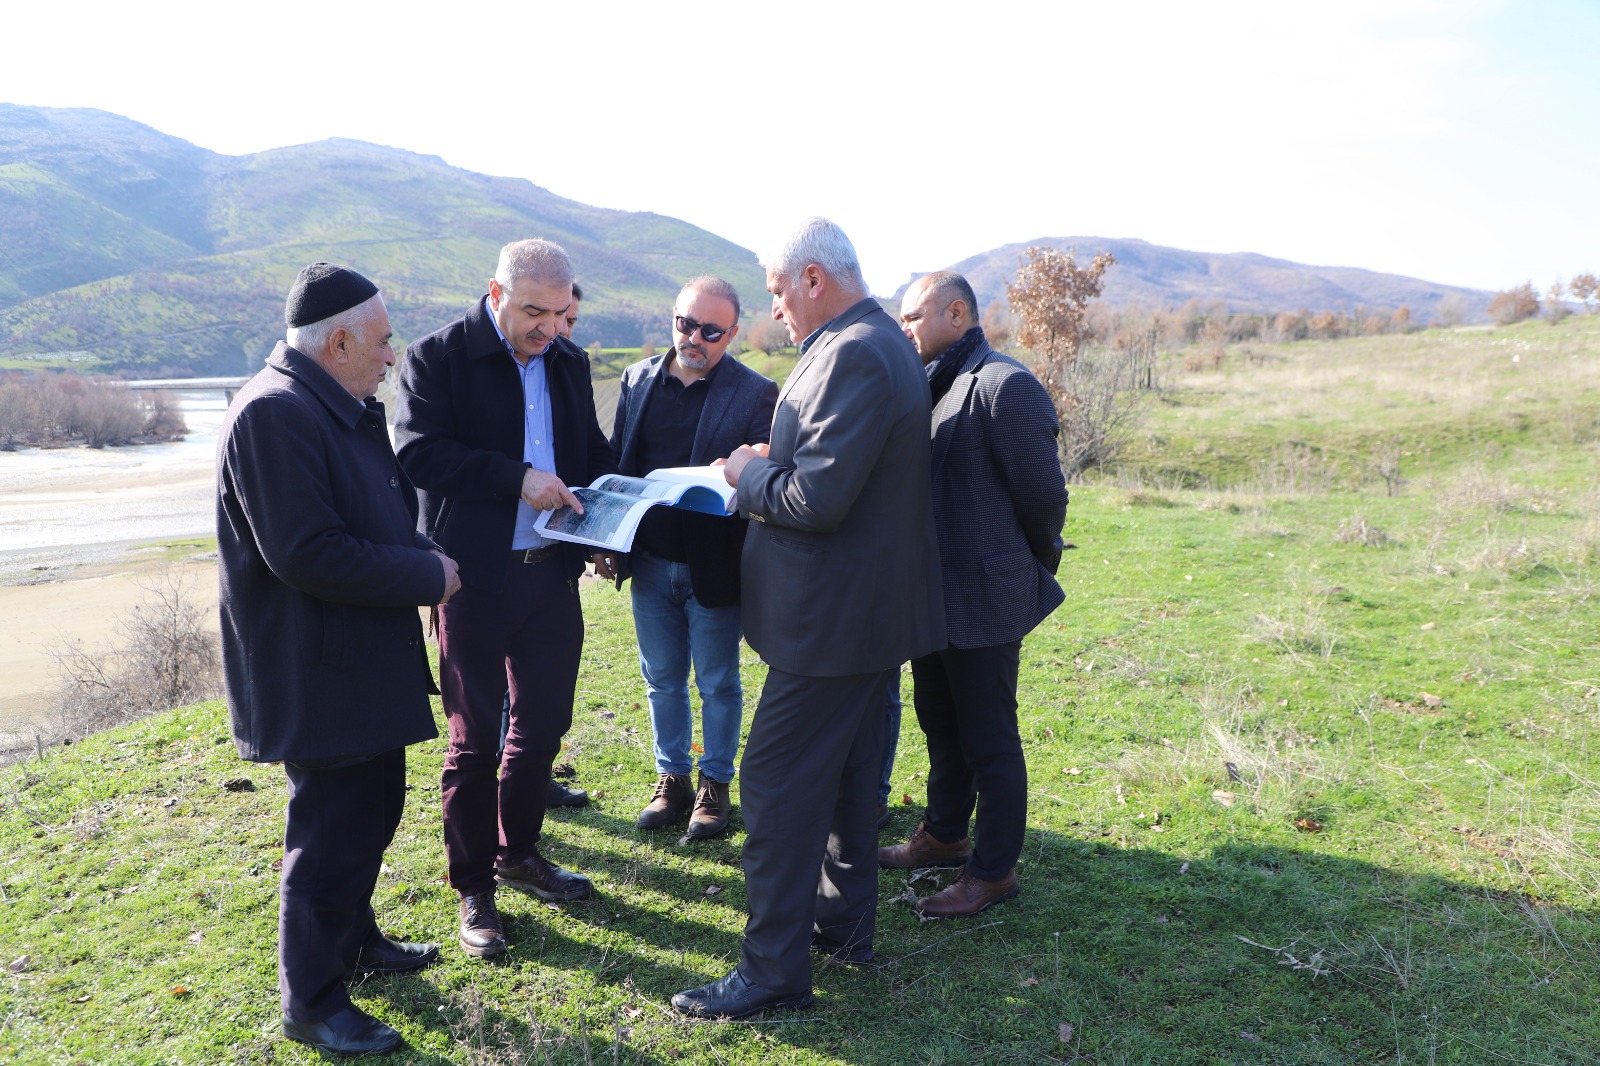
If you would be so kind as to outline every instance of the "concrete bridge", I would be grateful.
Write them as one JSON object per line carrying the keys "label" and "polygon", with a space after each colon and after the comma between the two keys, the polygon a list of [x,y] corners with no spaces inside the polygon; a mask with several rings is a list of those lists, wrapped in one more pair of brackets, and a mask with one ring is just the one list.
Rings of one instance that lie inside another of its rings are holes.
{"label": "concrete bridge", "polygon": [[130,380],[122,383],[128,388],[139,390],[179,391],[189,392],[220,391],[224,393],[227,402],[231,403],[236,392],[251,379],[247,375],[236,377],[204,377]]}

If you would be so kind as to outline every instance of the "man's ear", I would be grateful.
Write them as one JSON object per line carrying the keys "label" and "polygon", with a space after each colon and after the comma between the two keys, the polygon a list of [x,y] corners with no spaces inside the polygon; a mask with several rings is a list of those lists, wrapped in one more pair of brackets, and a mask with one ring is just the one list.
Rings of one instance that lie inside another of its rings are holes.
{"label": "man's ear", "polygon": [[350,348],[354,339],[350,330],[344,327],[339,327],[332,331],[328,340],[328,350],[333,359],[340,364],[349,362]]}
{"label": "man's ear", "polygon": [[818,264],[808,264],[802,272],[801,279],[805,292],[808,297],[814,298],[821,295],[826,280],[826,276]]}
{"label": "man's ear", "polygon": [[952,325],[970,324],[974,321],[971,310],[962,299],[957,299],[951,303],[949,308]]}
{"label": "man's ear", "polygon": [[488,287],[488,292],[490,299],[491,310],[497,310],[503,298],[503,290],[499,283],[496,279],[491,278]]}

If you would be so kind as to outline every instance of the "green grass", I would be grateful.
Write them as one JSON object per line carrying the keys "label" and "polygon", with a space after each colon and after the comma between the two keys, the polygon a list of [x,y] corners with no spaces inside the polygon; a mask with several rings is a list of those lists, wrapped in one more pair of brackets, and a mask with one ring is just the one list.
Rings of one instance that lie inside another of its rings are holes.
{"label": "green grass", "polygon": [[[1023,646],[1022,711],[1031,800],[1019,898],[969,921],[921,924],[904,902],[905,875],[881,876],[877,969],[818,968],[815,1008],[750,1024],[686,1023],[665,1007],[672,992],[723,974],[736,960],[744,907],[740,836],[690,847],[632,827],[654,780],[626,597],[603,585],[584,590],[588,634],[568,760],[596,804],[549,819],[549,857],[595,878],[599,900],[560,908],[504,896],[513,948],[500,964],[470,960],[453,947],[454,895],[443,881],[437,787],[442,741],[411,749],[411,799],[374,899],[382,926],[402,936],[445,940],[444,962],[418,975],[362,983],[355,1000],[406,1034],[394,1063],[1589,1063],[1600,1048],[1600,672],[1596,665],[1600,556],[1600,478],[1582,353],[1595,362],[1591,322],[1438,336],[1429,343],[1462,343],[1461,392],[1429,400],[1410,338],[1277,348],[1266,367],[1232,351],[1220,372],[1177,377],[1145,457],[1095,485],[1074,487],[1061,578],[1069,599]],[[176,710],[0,773],[0,956],[30,962],[0,983],[0,1063],[312,1063],[320,1057],[276,1036],[275,907],[284,789],[281,771],[236,760],[218,704]],[[1404,423],[1434,427],[1414,440],[1397,496],[1371,475],[1301,472],[1293,492],[1280,455],[1291,439],[1324,454],[1355,454],[1384,436],[1398,407]],[[896,790],[919,802],[927,769],[908,678]],[[1528,343],[1513,381],[1494,369],[1495,344]],[[918,818],[915,805],[899,807],[884,841],[903,838]],[[752,705],[762,668],[747,652],[744,677]],[[1171,473],[1204,459],[1203,489]],[[912,884],[923,895],[950,875]]]}

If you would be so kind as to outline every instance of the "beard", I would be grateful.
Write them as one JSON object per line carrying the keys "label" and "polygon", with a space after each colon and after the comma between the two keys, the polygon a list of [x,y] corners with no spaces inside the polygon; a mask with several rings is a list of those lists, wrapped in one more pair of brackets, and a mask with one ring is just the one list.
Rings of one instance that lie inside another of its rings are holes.
{"label": "beard", "polygon": [[709,353],[688,345],[679,345],[676,349],[676,356],[681,366],[693,370],[703,370],[708,367],[710,359]]}

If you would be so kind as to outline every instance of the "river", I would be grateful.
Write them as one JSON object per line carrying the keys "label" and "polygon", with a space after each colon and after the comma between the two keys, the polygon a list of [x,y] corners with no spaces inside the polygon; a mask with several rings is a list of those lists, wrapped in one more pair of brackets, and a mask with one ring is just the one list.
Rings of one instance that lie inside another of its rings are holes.
{"label": "river", "polygon": [[184,440],[170,443],[94,449],[79,447],[50,449],[26,448],[0,454],[0,583],[12,583],[34,572],[95,559],[128,544],[214,535],[215,511],[214,462],[217,434],[227,407],[221,391],[174,394],[189,430]]}

